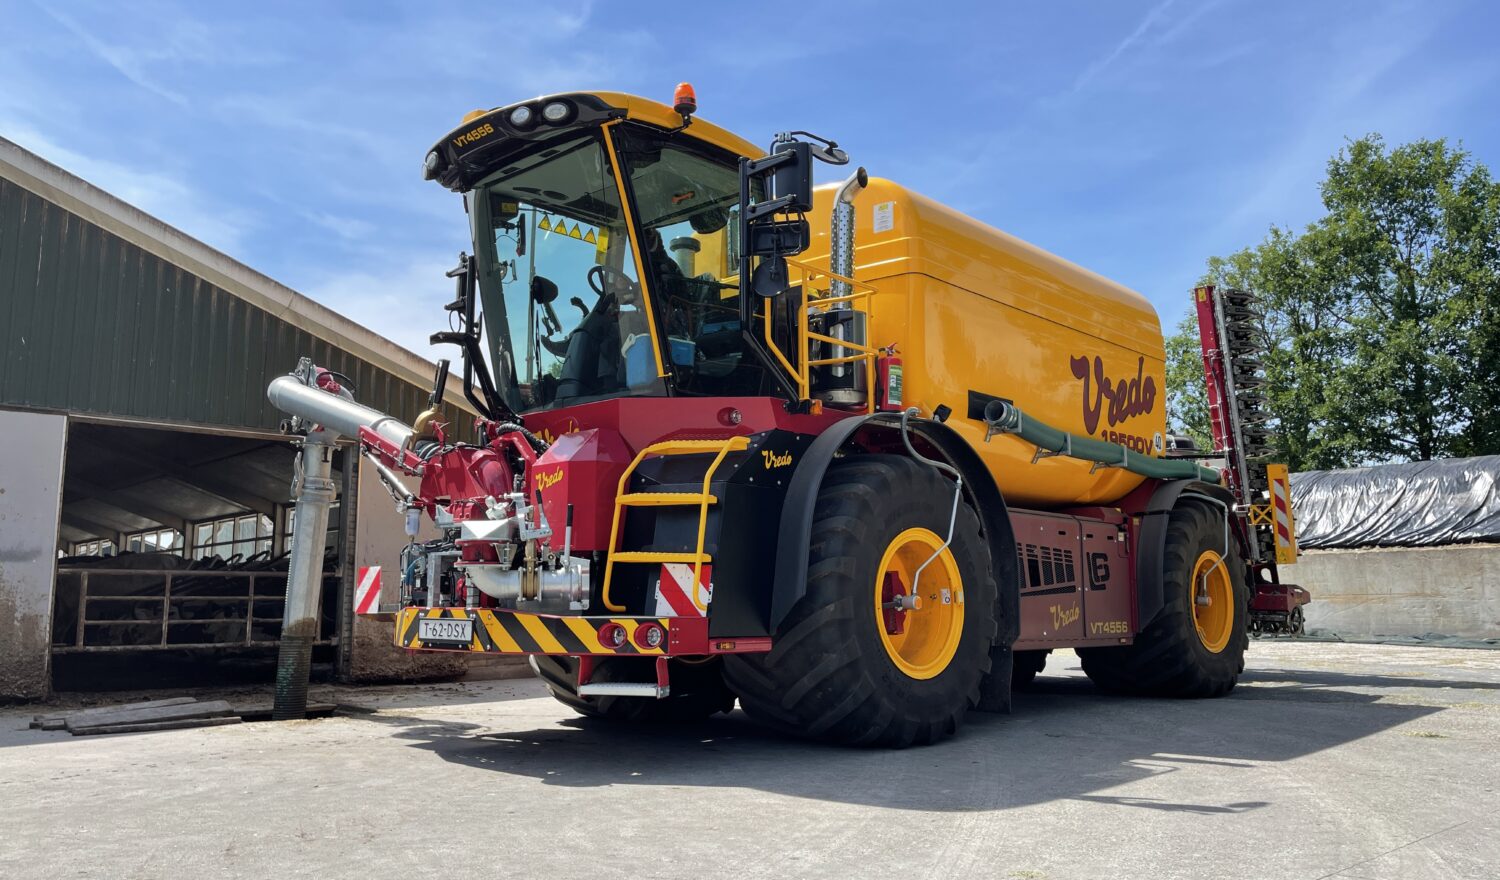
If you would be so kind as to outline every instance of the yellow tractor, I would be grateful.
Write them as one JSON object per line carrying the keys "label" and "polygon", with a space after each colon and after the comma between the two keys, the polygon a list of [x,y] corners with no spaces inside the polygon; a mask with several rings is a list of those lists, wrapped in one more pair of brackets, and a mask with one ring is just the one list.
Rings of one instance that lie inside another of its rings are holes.
{"label": "yellow tractor", "polygon": [[[316,367],[276,381],[271,397],[309,425],[358,437],[408,514],[430,516],[442,537],[404,548],[396,640],[407,649],[526,654],[555,697],[583,714],[625,721],[693,721],[734,707],[784,731],[848,743],[905,746],[954,734],[969,709],[1008,710],[1012,684],[1030,681],[1053,648],[1076,649],[1090,678],[1111,691],[1194,697],[1228,693],[1243,667],[1252,584],[1267,561],[1235,487],[1221,470],[1167,454],[1163,338],[1153,307],[1139,294],[860,168],[836,185],[812,186],[814,164],[849,162],[837,144],[802,131],[777,134],[766,151],[702,119],[685,84],[669,105],[613,92],[567,92],[471,113],[426,155],[425,176],[464,197],[475,250],[455,268],[457,328],[432,336],[463,351],[463,392],[481,415],[474,426],[394,426],[332,390]],[[1215,454],[1237,461],[1232,437]],[[432,398],[441,405],[445,362]]]}

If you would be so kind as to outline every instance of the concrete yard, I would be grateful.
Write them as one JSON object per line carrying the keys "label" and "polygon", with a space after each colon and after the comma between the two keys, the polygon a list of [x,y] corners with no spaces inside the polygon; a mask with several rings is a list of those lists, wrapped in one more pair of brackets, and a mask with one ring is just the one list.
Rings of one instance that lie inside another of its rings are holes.
{"label": "concrete yard", "polygon": [[788,740],[760,731],[739,714],[690,728],[634,730],[578,719],[529,680],[336,691],[337,701],[374,710],[321,720],[80,738],[25,729],[34,708],[0,713],[0,878],[410,877],[1046,878],[1492,878],[1500,876],[1500,652],[1278,641],[1254,643],[1242,683],[1229,699],[1190,702],[1116,699],[1094,693],[1071,654],[1054,655],[1035,692],[1020,695],[1013,716],[973,715],[959,738],[938,746],[897,752],[848,750]]}

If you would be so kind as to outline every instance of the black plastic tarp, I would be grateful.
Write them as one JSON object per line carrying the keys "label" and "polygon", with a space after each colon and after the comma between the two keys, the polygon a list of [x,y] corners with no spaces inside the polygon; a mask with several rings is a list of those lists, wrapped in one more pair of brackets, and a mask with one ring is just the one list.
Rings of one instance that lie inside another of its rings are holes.
{"label": "black plastic tarp", "polygon": [[1291,476],[1293,506],[1299,547],[1306,549],[1381,546],[1428,546],[1476,542],[1500,542],[1500,455],[1384,465],[1352,469],[1297,473]]}

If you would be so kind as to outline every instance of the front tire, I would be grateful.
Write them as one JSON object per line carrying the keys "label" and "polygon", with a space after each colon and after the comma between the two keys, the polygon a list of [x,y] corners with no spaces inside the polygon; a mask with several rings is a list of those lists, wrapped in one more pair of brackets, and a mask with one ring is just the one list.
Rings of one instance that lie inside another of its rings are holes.
{"label": "front tire", "polygon": [[[895,747],[934,742],[957,732],[965,713],[979,701],[981,680],[990,667],[990,646],[996,632],[996,586],[977,515],[967,504],[959,503],[950,546],[942,547],[953,511],[954,485],[931,467],[900,456],[860,455],[835,462],[827,471],[815,506],[806,592],[779,627],[769,654],[726,656],[725,677],[747,713],[760,722],[789,733],[841,743]],[[913,584],[919,584],[920,606],[903,611]],[[928,558],[932,560],[917,579],[916,572]]]}
{"label": "front tire", "polygon": [[1129,646],[1077,649],[1084,671],[1099,687],[1112,692],[1138,695],[1192,698],[1222,696],[1232,690],[1243,667],[1248,640],[1246,620],[1249,601],[1244,567],[1232,536],[1227,543],[1223,515],[1207,505],[1185,502],[1171,512],[1167,530],[1163,572],[1164,606]]}

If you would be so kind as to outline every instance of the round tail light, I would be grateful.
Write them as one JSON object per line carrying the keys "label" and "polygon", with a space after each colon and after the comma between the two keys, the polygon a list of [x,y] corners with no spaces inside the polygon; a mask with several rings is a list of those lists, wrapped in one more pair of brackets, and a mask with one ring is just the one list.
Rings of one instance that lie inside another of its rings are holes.
{"label": "round tail light", "polygon": [[655,623],[647,622],[639,625],[634,632],[634,640],[637,646],[652,649],[660,648],[665,639],[665,633],[662,627]]}
{"label": "round tail light", "polygon": [[617,623],[611,622],[601,627],[598,632],[600,642],[606,649],[617,650],[626,644],[628,636],[625,627]]}

